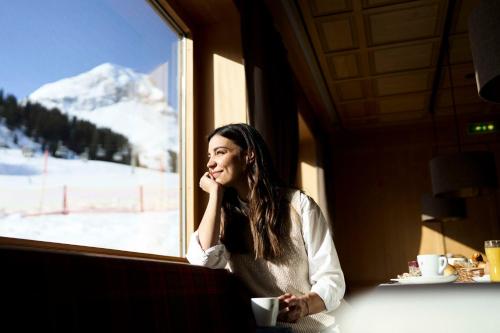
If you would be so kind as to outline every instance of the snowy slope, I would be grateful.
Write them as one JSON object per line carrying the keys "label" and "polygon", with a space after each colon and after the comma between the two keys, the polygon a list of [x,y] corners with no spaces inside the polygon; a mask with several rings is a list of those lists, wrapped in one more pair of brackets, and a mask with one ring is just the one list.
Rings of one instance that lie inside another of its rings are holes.
{"label": "snowy slope", "polygon": [[[0,236],[65,243],[168,255],[179,255],[179,209],[178,174],[160,172],[143,168],[133,168],[125,165],[100,161],[87,161],[55,158],[48,156],[46,160],[39,152],[31,157],[24,156],[19,148],[0,148]],[[144,212],[139,212],[139,187],[143,195]],[[61,214],[63,207],[64,188],[66,191],[66,202],[68,214]],[[0,134],[6,128],[0,127]]]}
{"label": "snowy slope", "polygon": [[0,148],[17,148],[22,147],[29,148],[35,151],[41,149],[41,145],[35,142],[28,137],[25,136],[23,132],[19,129],[13,130],[8,129],[4,124],[0,118]]}
{"label": "snowy slope", "polygon": [[118,133],[125,135],[134,146],[139,156],[141,165],[153,168],[161,168],[168,165],[166,150],[178,152],[178,125],[177,112],[167,105],[162,91],[155,86],[148,75],[135,72],[131,69],[109,63],[105,63],[79,75],[44,85],[28,96],[28,100],[39,103],[48,108],[57,108],[66,114],[90,121],[100,127],[107,127]]}

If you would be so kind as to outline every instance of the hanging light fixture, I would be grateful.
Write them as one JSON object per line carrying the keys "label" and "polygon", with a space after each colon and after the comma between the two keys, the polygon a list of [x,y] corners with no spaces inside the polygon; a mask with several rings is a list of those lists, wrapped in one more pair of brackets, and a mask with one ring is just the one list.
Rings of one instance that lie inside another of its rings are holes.
{"label": "hanging light fixture", "polygon": [[471,13],[468,21],[469,35],[478,92],[480,97],[487,101],[500,103],[500,5],[500,1],[496,0],[481,0],[479,4]]}
{"label": "hanging light fixture", "polygon": [[493,153],[486,151],[475,151],[471,152],[459,152],[454,154],[438,156],[432,159],[430,163],[430,169],[434,196],[464,198],[478,196],[497,186],[497,182],[495,162]]}
{"label": "hanging light fixture", "polygon": [[[463,219],[466,217],[466,203],[464,199],[460,198],[439,198],[430,193],[424,193],[421,198],[421,218],[422,222],[437,222],[441,223],[447,221],[453,221]],[[439,142],[437,132],[434,109],[431,110],[432,128],[433,140],[434,144],[432,150],[432,156],[435,157],[438,153]],[[441,229],[444,229],[443,225],[441,225]]]}
{"label": "hanging light fixture", "polygon": [[[439,198],[429,193],[422,194],[421,203],[421,216],[422,222],[437,222],[441,223],[441,230],[443,230],[443,221],[449,221],[459,220],[466,217],[466,209],[465,200],[460,198]],[[432,102],[430,111],[431,115],[433,140],[434,144],[432,148],[432,158],[436,157],[439,151],[439,142],[437,134],[435,115],[434,105]],[[451,26],[451,21],[455,3],[449,3],[445,19],[443,36],[447,37]],[[438,67],[442,66],[445,47],[448,45],[447,38],[443,38],[443,43],[442,48],[439,54]],[[435,81],[433,86],[438,87],[437,81]],[[441,76],[440,75],[435,77],[440,80]]]}
{"label": "hanging light fixture", "polygon": [[434,157],[430,162],[430,170],[432,183],[433,195],[439,197],[458,197],[463,198],[477,196],[490,189],[497,187],[497,179],[494,153],[487,151],[480,151],[462,152],[458,119],[455,101],[453,81],[451,74],[451,65],[449,53],[449,44],[447,44],[447,51],[448,73],[456,134],[457,139],[458,153]]}
{"label": "hanging light fixture", "polygon": [[466,204],[464,199],[460,198],[441,198],[435,197],[430,193],[426,193],[422,195],[421,202],[421,220],[424,222],[449,221],[461,220],[466,218]]}

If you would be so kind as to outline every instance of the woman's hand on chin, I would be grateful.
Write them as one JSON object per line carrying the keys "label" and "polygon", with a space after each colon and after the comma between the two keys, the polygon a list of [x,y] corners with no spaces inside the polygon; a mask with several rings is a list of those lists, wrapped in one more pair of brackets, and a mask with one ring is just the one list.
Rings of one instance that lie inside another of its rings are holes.
{"label": "woman's hand on chin", "polygon": [[221,184],[217,183],[215,179],[209,172],[205,172],[203,176],[200,178],[199,185],[202,190],[210,194],[215,193],[221,194],[223,192],[224,188]]}
{"label": "woman's hand on chin", "polygon": [[290,322],[294,323],[301,318],[307,316],[309,313],[309,309],[307,301],[307,296],[297,296],[287,293],[279,297],[280,306],[280,310],[278,316],[278,320],[284,322]]}

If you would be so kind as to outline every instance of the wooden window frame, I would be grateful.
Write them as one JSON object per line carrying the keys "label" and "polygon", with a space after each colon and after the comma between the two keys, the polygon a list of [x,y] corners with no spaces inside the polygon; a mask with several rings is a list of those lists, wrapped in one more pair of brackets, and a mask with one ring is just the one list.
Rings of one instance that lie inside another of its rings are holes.
{"label": "wooden window frame", "polygon": [[194,169],[193,146],[194,142],[193,101],[193,44],[190,38],[191,33],[188,27],[172,8],[166,0],[147,0],[160,17],[166,21],[181,37],[179,50],[180,88],[179,109],[180,120],[179,124],[180,142],[180,170],[182,170],[180,177],[179,209],[180,213],[179,233],[181,237],[180,242],[180,257],[102,248],[44,241],[5,237],[0,236],[0,248],[13,248],[29,250],[44,250],[84,254],[88,255],[135,259],[140,259],[187,263],[185,256],[187,249],[187,239],[194,229],[194,188],[193,183]]}

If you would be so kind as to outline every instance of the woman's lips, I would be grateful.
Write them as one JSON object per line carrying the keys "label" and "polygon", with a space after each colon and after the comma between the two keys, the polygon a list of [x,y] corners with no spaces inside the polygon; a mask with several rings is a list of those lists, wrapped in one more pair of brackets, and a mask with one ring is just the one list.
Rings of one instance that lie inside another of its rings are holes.
{"label": "woman's lips", "polygon": [[215,178],[216,178],[220,175],[222,171],[215,171],[210,174]]}

